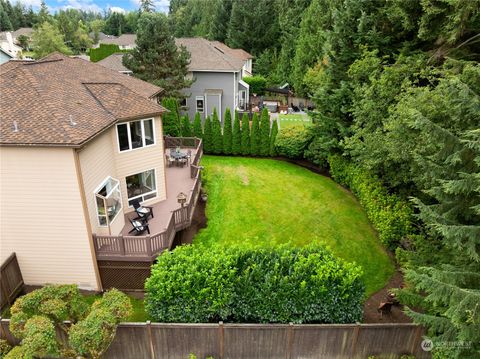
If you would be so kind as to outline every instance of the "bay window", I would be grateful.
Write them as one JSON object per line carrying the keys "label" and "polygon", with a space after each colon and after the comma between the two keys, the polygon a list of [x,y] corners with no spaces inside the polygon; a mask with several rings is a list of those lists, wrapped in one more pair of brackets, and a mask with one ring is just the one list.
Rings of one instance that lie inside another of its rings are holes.
{"label": "bay window", "polygon": [[97,211],[98,222],[100,226],[108,226],[116,217],[122,208],[121,201],[121,195],[119,185],[119,181],[110,177],[106,178],[94,193]]}
{"label": "bay window", "polygon": [[120,152],[149,146],[155,144],[155,140],[153,119],[143,119],[145,120],[140,120],[121,123],[117,125],[117,135],[119,150]]}

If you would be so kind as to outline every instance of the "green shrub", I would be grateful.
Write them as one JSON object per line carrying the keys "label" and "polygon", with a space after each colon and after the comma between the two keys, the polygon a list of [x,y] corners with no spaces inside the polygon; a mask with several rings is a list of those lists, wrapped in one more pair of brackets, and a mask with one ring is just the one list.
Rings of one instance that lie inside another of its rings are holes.
{"label": "green shrub", "polygon": [[226,108],[225,115],[224,113],[223,134],[223,152],[226,156],[232,154],[232,120],[231,113],[229,108]]}
{"label": "green shrub", "polygon": [[389,194],[386,188],[382,186],[380,180],[360,167],[340,156],[337,155],[328,157],[330,168],[330,172],[335,181],[351,189],[359,200],[366,212],[369,219],[379,233],[379,237],[383,243],[391,249],[394,249],[399,243],[402,238],[407,236],[412,233],[412,224],[413,211],[411,205],[394,194]]}
{"label": "green shrub", "polygon": [[127,50],[121,50],[118,45],[114,44],[100,44],[98,48],[93,48],[89,50],[90,61],[93,62],[97,62],[115,53],[125,53],[129,51]]}
{"label": "green shrub", "polygon": [[252,125],[250,135],[250,154],[253,156],[258,156],[260,153],[260,133],[259,122],[259,118],[257,113],[253,113]]}
{"label": "green shrub", "polygon": [[241,154],[244,155],[249,155],[251,151],[250,138],[250,127],[249,118],[248,114],[243,113],[242,117],[241,130]]}
{"label": "green shrub", "polygon": [[267,83],[267,79],[262,76],[253,76],[249,77],[244,77],[242,80],[246,82],[250,87],[250,93],[258,95],[263,95],[265,91]]}
{"label": "green shrub", "polygon": [[190,120],[187,114],[181,117],[181,133],[183,137],[192,137],[193,134],[192,127]]}
{"label": "green shrub", "polygon": [[27,355],[26,351],[25,353],[25,348],[21,346],[17,346],[10,350],[6,356],[2,356],[2,358],[7,359],[32,359],[32,356]]}
{"label": "green shrub", "polygon": [[239,115],[237,111],[235,111],[233,128],[232,141],[232,153],[233,155],[237,155],[241,154],[241,144],[242,136],[241,132]]}
{"label": "green shrub", "polygon": [[285,323],[289,322],[302,323],[350,323],[360,320],[362,316],[362,300],[364,293],[364,286],[361,280],[361,270],[355,265],[340,261],[322,246],[312,245],[301,248],[290,248],[286,246],[259,249],[237,248],[211,248],[207,251],[191,246],[182,246],[171,252],[163,253],[152,268],[152,274],[146,283],[146,309],[154,320],[162,322],[209,322],[221,320],[233,322]]}
{"label": "green shrub", "polygon": [[219,120],[216,109],[214,107],[214,111],[212,117],[212,142],[213,140],[212,147],[212,152],[215,154],[222,154],[223,150],[223,139],[220,120]]}
{"label": "green shrub", "polygon": [[0,358],[4,358],[7,354],[9,352],[13,349],[12,348],[9,343],[5,340],[4,339],[0,339]]}
{"label": "green shrub", "polygon": [[268,156],[270,151],[270,118],[269,113],[267,108],[263,108],[261,115],[260,130],[260,135],[259,154],[262,156]]}
{"label": "green shrub", "polygon": [[307,145],[309,140],[308,132],[304,126],[287,126],[280,129],[275,141],[275,147],[278,154],[289,158],[296,159],[302,158]]}
{"label": "green shrub", "polygon": [[275,143],[278,132],[278,127],[277,120],[274,120],[272,123],[272,127],[271,131],[269,149],[269,155],[273,157],[277,155],[276,146],[275,148]]}
{"label": "green shrub", "polygon": [[202,124],[201,120],[200,113],[197,112],[195,115],[193,126],[193,133],[194,137],[200,138],[203,139],[203,133]]}
{"label": "green shrub", "polygon": [[210,116],[207,116],[205,120],[204,126],[203,141],[204,150],[206,154],[209,154],[213,152],[213,135],[212,122],[210,118]]}
{"label": "green shrub", "polygon": [[54,323],[46,317],[42,316],[32,316],[25,324],[22,343],[21,344],[27,356],[36,357],[46,357],[57,356],[60,351],[60,346],[56,339],[56,335]]}
{"label": "green shrub", "polygon": [[173,98],[164,98],[161,105],[170,111],[163,113],[162,118],[163,131],[164,135],[168,136],[177,137],[181,135],[181,124],[180,117],[178,109],[178,103],[177,99]]}

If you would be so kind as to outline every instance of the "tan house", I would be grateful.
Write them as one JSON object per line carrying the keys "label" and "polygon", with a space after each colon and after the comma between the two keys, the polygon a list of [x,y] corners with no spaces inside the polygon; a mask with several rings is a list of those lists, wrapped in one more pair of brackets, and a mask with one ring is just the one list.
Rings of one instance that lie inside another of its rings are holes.
{"label": "tan house", "polygon": [[[87,61],[58,54],[54,54],[34,62],[10,62],[0,66],[0,261],[4,260],[15,251],[26,285],[41,285],[48,283],[75,283],[85,289],[99,290],[106,287],[123,285],[115,283],[116,272],[112,270],[111,263],[128,262],[134,267],[144,263],[146,268],[161,251],[172,246],[175,233],[189,226],[200,188],[200,173],[198,165],[201,154],[201,141],[197,139],[164,139],[162,131],[162,112],[167,111],[156,102],[161,89],[153,85]],[[130,221],[139,215],[132,206],[136,200],[152,208],[153,217],[148,220],[149,233],[136,233]],[[166,167],[165,153],[168,147],[180,147],[182,152],[190,154],[187,166]],[[177,204],[177,196],[181,191],[187,195],[186,205]]]}

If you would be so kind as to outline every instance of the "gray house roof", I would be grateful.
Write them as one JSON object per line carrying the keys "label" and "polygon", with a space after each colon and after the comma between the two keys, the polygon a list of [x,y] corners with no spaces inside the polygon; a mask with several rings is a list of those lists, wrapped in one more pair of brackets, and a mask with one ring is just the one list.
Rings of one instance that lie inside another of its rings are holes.
{"label": "gray house roof", "polygon": [[135,46],[136,36],[135,34],[123,34],[118,37],[111,37],[103,39],[100,40],[100,43],[109,44],[115,44],[119,46]]}
{"label": "gray house roof", "polygon": [[122,60],[124,53],[115,53],[97,62],[98,64],[110,69],[121,72],[133,72],[124,66]]}

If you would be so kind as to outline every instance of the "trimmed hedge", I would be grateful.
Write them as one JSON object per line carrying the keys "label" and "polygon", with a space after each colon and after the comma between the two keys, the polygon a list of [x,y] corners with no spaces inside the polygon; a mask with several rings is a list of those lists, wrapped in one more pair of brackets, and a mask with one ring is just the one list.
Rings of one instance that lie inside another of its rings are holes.
{"label": "trimmed hedge", "polygon": [[275,140],[275,146],[276,152],[280,155],[290,158],[295,159],[299,159],[303,158],[303,154],[307,146],[309,139],[307,129],[303,126],[287,126],[282,128],[281,128]]}
{"label": "trimmed hedge", "polygon": [[250,93],[254,93],[258,95],[263,95],[265,91],[267,84],[267,79],[262,76],[248,76],[241,79],[245,82],[250,86]]}
{"label": "trimmed hedge", "polygon": [[115,53],[126,53],[129,51],[127,50],[121,50],[118,45],[114,44],[100,44],[98,48],[93,48],[89,50],[90,61],[93,62],[97,62]]}
{"label": "trimmed hedge", "polygon": [[379,237],[383,243],[391,249],[396,248],[402,239],[412,233],[412,228],[413,210],[409,203],[403,200],[398,196],[394,194],[389,194],[386,188],[381,184],[380,180],[357,165],[338,155],[329,156],[330,173],[335,181],[351,189],[358,199],[365,210],[369,219],[379,233]]}
{"label": "trimmed hedge", "polygon": [[147,280],[145,306],[152,319],[161,322],[215,322],[221,320],[228,322],[279,323],[352,323],[362,319],[362,300],[364,293],[364,285],[361,279],[362,273],[358,266],[343,261],[335,257],[323,247],[316,245],[311,245],[303,248],[283,246],[272,248],[249,249],[240,247],[234,248],[211,248],[207,251],[195,246],[182,246],[173,251],[162,254],[152,269],[151,277]]}

